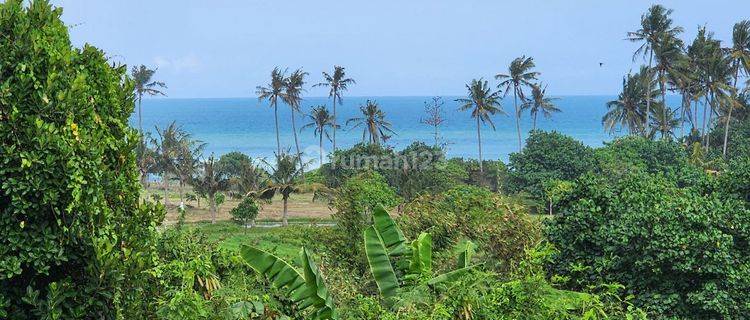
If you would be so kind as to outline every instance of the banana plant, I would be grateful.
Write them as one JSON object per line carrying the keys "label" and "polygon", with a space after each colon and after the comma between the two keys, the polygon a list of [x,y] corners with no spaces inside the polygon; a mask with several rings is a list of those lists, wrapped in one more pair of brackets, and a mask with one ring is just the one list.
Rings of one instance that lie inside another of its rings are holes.
{"label": "banana plant", "polygon": [[242,244],[241,251],[241,256],[256,272],[268,278],[275,287],[287,291],[291,300],[295,303],[300,310],[311,308],[312,310],[309,319],[319,320],[336,319],[335,308],[319,270],[308,251],[303,247],[300,253],[303,269],[301,273],[284,260],[268,252]]}
{"label": "banana plant", "polygon": [[[382,206],[378,206],[373,213],[373,225],[364,231],[365,252],[370,269],[379,291],[386,304],[392,306],[402,288],[409,285],[427,285],[432,286],[442,283],[451,283],[470,271],[473,267],[470,263],[474,250],[474,244],[467,240],[465,249],[459,253],[459,269],[433,277],[432,272],[432,239],[430,233],[421,233],[416,240],[412,241],[410,246],[406,245],[407,241],[402,232],[387,212]],[[402,279],[398,277],[397,271],[403,268],[394,268],[394,262],[405,261],[401,260],[392,261],[391,258],[407,256]]]}

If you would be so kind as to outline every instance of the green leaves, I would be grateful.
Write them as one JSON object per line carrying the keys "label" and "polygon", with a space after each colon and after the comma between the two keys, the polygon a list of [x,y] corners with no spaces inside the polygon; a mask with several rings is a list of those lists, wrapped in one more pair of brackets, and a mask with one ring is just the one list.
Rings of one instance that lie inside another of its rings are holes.
{"label": "green leaves", "polygon": [[386,245],[382,237],[375,227],[371,226],[364,231],[365,251],[370,270],[375,280],[381,295],[386,301],[386,303],[391,304],[394,297],[398,294],[399,283],[387,252]]}
{"label": "green leaves", "polygon": [[432,272],[432,236],[428,233],[421,233],[418,238],[419,239],[413,241],[411,251],[412,255],[409,267],[409,275],[414,276],[417,278],[428,278]]}
{"label": "green leaves", "polygon": [[401,230],[397,226],[395,222],[382,205],[378,205],[374,210],[373,215],[374,227],[378,232],[382,238],[389,256],[398,256],[403,254],[407,251],[406,240]]}
{"label": "green leaves", "polygon": [[303,248],[300,254],[303,266],[303,273],[300,273],[285,261],[268,252],[250,246],[242,245],[241,250],[241,256],[255,271],[269,279],[274,286],[287,291],[291,300],[297,304],[300,309],[305,309],[311,307],[316,308],[311,312],[312,319],[335,319],[334,305],[318,269],[307,250]]}

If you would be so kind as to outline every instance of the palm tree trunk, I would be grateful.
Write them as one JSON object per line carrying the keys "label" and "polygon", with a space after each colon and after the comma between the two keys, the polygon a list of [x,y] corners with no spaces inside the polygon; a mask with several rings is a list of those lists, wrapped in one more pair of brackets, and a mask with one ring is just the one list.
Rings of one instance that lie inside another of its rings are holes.
{"label": "palm tree trunk", "polygon": [[167,172],[165,171],[162,176],[163,182],[164,202],[165,209],[168,205],[168,179]]}
{"label": "palm tree trunk", "polygon": [[283,206],[282,225],[284,226],[288,226],[288,199],[287,197],[283,197]]}
{"label": "palm tree trunk", "polygon": [[184,200],[183,197],[183,187],[184,185],[183,180],[184,179],[180,178],[179,185],[179,191],[180,203],[180,207],[183,207]]}
{"label": "palm tree trunk", "polygon": [[647,107],[646,111],[645,124],[645,130],[643,134],[648,135],[650,131],[650,123],[649,118],[651,106],[651,94],[652,82],[653,78],[650,74],[652,65],[653,57],[653,49],[650,52],[649,62],[648,79],[649,79],[647,87],[646,105]]}
{"label": "palm tree trunk", "polygon": [[[725,128],[723,146],[723,156],[725,159],[727,154],[728,138],[729,130],[731,119],[734,103],[734,101],[730,101],[730,106],[726,121]],[[734,84],[733,85],[736,89],[737,85],[739,68],[738,66],[735,70]]]}
{"label": "palm tree trunk", "polygon": [[211,217],[211,223],[214,224],[216,223],[217,208],[215,200],[215,194],[211,195],[210,193],[209,196],[209,201]]}
{"label": "palm tree trunk", "polygon": [[277,154],[281,155],[280,142],[279,128],[278,115],[278,110],[277,105],[278,104],[274,103],[274,107],[275,125],[276,132],[277,148]]}
{"label": "palm tree trunk", "polygon": [[[713,121],[714,107],[715,98],[713,94],[710,94],[709,110],[708,125],[709,130],[710,128],[711,122]],[[706,132],[705,135],[706,144],[705,147],[706,152],[708,152],[710,147],[710,132]]]}
{"label": "palm tree trunk", "polygon": [[537,117],[537,113],[534,113],[533,118],[533,126],[532,131],[535,131],[536,129]]}
{"label": "palm tree trunk", "polygon": [[337,122],[337,118],[336,109],[337,111],[336,104],[336,94],[334,91],[333,100],[333,140],[332,138],[333,150],[335,153],[336,149],[336,136]]}
{"label": "palm tree trunk", "polygon": [[320,166],[324,165],[323,164],[323,130],[321,130],[321,132],[319,136],[319,146]]}
{"label": "palm tree trunk", "polygon": [[707,151],[708,147],[706,143],[706,121],[708,117],[707,113],[708,111],[708,93],[705,98],[704,107],[702,126],[701,133],[701,138],[702,144],[703,142]]}
{"label": "palm tree trunk", "polygon": [[[664,73],[664,71],[661,71],[660,80],[660,87],[662,100],[663,114],[662,114],[664,121],[667,121],[667,112],[668,108],[666,102],[666,79]],[[662,139],[665,139],[665,134],[664,130],[667,128],[665,127],[666,128],[662,128]],[[661,125],[665,125],[668,123],[664,123]]]}
{"label": "palm tree trunk", "polygon": [[519,152],[521,152],[522,148],[521,132],[520,121],[520,114],[517,103],[517,94],[518,86],[516,86],[514,92],[514,98],[515,114],[517,131],[518,141]]}
{"label": "palm tree trunk", "polygon": [[684,137],[684,130],[686,103],[686,96],[684,92],[682,92],[681,101],[681,109],[680,128],[680,138]]}
{"label": "palm tree trunk", "polygon": [[479,116],[476,117],[477,125],[477,131],[478,143],[479,159],[480,179],[481,180],[483,176],[483,168],[482,147],[481,138],[480,121]]}
{"label": "palm tree trunk", "polygon": [[296,152],[298,162],[299,162],[301,172],[303,180],[304,180],[305,174],[303,162],[302,162],[300,149],[298,139],[296,127],[295,115],[296,113],[294,108],[291,108],[292,121],[293,133],[297,154]]}

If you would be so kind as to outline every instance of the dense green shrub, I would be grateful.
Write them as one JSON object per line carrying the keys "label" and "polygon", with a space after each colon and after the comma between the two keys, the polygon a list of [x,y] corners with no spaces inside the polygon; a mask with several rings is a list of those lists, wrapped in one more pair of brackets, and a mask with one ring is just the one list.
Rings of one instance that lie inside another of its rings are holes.
{"label": "dense green shrub", "polygon": [[52,8],[47,1],[35,1],[25,4],[21,1],[11,0],[0,4],[0,172],[0,269],[0,313],[9,319],[67,318],[113,318],[126,315],[142,319],[144,310],[149,310],[150,290],[144,271],[152,266],[156,224],[163,218],[163,209],[139,202],[140,186],[134,151],[140,142],[137,133],[127,125],[134,107],[131,81],[126,78],[126,67],[112,64],[102,51],[87,45],[80,49],[71,46],[66,25],[60,18],[62,10]]}
{"label": "dense green shrub", "polygon": [[358,143],[349,149],[344,149],[336,150],[331,156],[332,162],[321,165],[320,172],[324,177],[326,186],[334,188],[343,185],[346,180],[363,172],[372,171],[377,171],[383,175],[379,169],[381,166],[381,161],[394,158],[394,154],[393,150],[387,147],[375,144]]}
{"label": "dense green shrub", "polygon": [[392,168],[380,168],[382,173],[388,181],[404,199],[408,201],[421,194],[439,193],[447,190],[461,183],[466,178],[466,171],[462,168],[451,163],[446,163],[444,152],[441,148],[427,145],[422,142],[415,142],[393,156],[396,163]]}
{"label": "dense green shrub", "polygon": [[407,236],[414,238],[421,232],[427,230],[431,233],[436,250],[447,250],[463,239],[469,239],[476,242],[487,253],[486,262],[501,269],[506,269],[519,261],[524,254],[525,249],[535,246],[540,239],[541,234],[539,224],[530,217],[526,209],[513,203],[508,198],[479,187],[461,186],[440,194],[422,196],[407,204],[398,222]]}
{"label": "dense green shrub", "polygon": [[[361,239],[364,229],[372,223],[372,210],[380,204],[387,208],[393,208],[401,202],[394,189],[388,185],[384,177],[375,172],[365,172],[349,179],[338,189],[333,205],[335,212],[332,216],[336,222],[336,227],[342,230],[348,239]],[[362,268],[363,257],[361,253],[361,246],[357,241],[342,249],[347,253],[353,250],[356,254],[351,256],[345,261]]]}
{"label": "dense green shrub", "polygon": [[676,142],[661,140],[652,140],[637,136],[629,136],[609,142],[603,147],[596,150],[599,171],[610,176],[617,177],[628,172],[637,170],[649,173],[659,173],[672,176],[673,177],[688,165],[688,154],[685,148]]}
{"label": "dense green shrub", "polygon": [[455,158],[448,160],[445,166],[450,168],[453,167],[452,171],[459,173],[463,183],[470,185],[489,188],[492,191],[502,190],[507,183],[507,168],[504,163],[498,160],[483,160],[483,173],[480,172],[479,164],[478,160],[473,159]]}
{"label": "dense green shrub", "polygon": [[558,217],[550,221],[547,233],[550,240],[560,251],[551,267],[553,272],[569,278],[569,286],[575,289],[603,283],[621,283],[636,295],[635,303],[655,315],[672,317],[702,319],[732,318],[738,315],[750,314],[750,251],[747,244],[750,239],[750,213],[743,202],[716,194],[702,194],[690,188],[679,188],[676,183],[663,177],[636,172],[624,175],[619,181],[613,182],[604,177],[591,175],[580,179],[574,189],[560,206]]}
{"label": "dense green shrub", "polygon": [[245,197],[235,208],[231,209],[230,214],[235,221],[246,227],[250,224],[254,222],[259,212],[259,207],[254,198],[250,197]]}
{"label": "dense green shrub", "polygon": [[726,170],[719,176],[717,187],[717,191],[725,194],[731,197],[735,197],[743,200],[750,205],[750,156],[746,157],[740,157],[733,159],[728,162]]}
{"label": "dense green shrub", "polygon": [[553,180],[573,180],[594,168],[595,160],[593,149],[572,138],[556,132],[533,131],[527,139],[525,146],[521,152],[511,154],[508,166],[509,175],[509,181],[506,187],[508,191],[516,193],[521,192],[527,193],[535,199],[544,200],[544,183]]}

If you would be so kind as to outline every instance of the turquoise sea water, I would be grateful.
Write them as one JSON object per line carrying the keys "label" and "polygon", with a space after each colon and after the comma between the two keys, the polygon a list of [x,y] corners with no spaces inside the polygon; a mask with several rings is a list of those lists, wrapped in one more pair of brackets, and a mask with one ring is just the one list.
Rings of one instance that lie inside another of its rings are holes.
{"label": "turquoise sea water", "polygon": [[[206,154],[214,153],[218,155],[233,151],[240,151],[254,158],[271,158],[276,149],[273,111],[266,102],[259,102],[254,98],[179,99],[164,98],[143,100],[143,125],[145,130],[154,132],[155,125],[162,128],[175,121],[196,138],[207,143]],[[419,122],[424,116],[424,101],[430,101],[432,97],[344,97],[344,104],[337,107],[342,130],[337,131],[338,148],[350,146],[362,140],[362,129],[350,130],[343,125],[346,120],[359,115],[359,106],[368,99],[377,100],[397,134],[387,142],[398,150],[417,140],[433,144],[433,128]],[[615,137],[605,132],[601,123],[602,116],[606,113],[606,101],[613,100],[614,96],[562,96],[555,102],[563,112],[555,114],[549,119],[539,116],[537,125],[539,129],[557,131],[573,137],[590,146],[599,146]],[[446,120],[439,131],[447,143],[447,157],[459,157],[478,158],[476,124],[468,112],[458,111],[458,103],[453,100],[457,97],[443,97]],[[509,154],[518,150],[515,122],[511,116],[498,115],[494,117],[495,131],[488,126],[482,128],[483,153],[485,159],[500,159],[507,162]],[[294,150],[290,110],[287,106],[279,104],[279,117],[282,148]],[[298,132],[300,147],[309,159],[317,159],[318,141],[311,129]],[[314,97],[303,100],[303,111],[308,112],[311,106],[326,104],[331,107],[330,100],[323,97]],[[524,113],[521,126],[524,140],[532,126],[530,116]],[[504,109],[509,115],[514,113],[512,100],[506,99],[503,104]],[[298,115],[297,122],[298,129],[309,120]],[[677,105],[678,97],[667,97],[671,105]],[[133,114],[130,122],[137,128],[137,115]],[[324,140],[324,150],[331,150],[331,143]]]}

